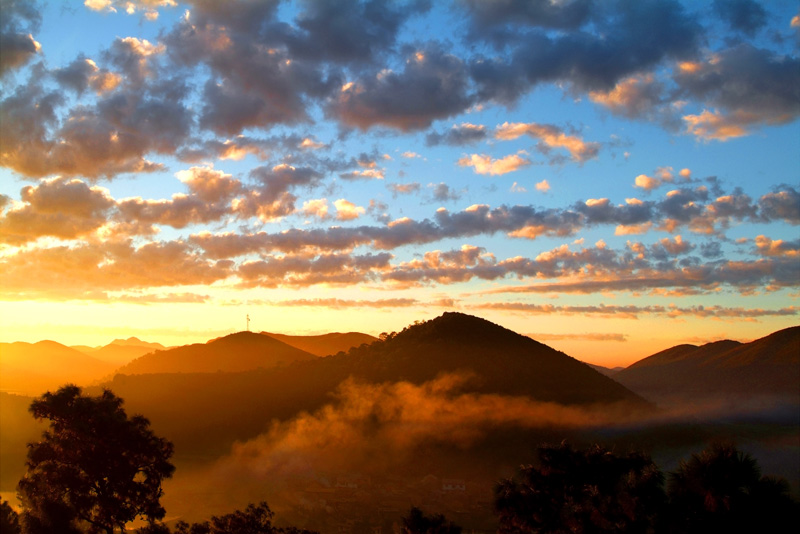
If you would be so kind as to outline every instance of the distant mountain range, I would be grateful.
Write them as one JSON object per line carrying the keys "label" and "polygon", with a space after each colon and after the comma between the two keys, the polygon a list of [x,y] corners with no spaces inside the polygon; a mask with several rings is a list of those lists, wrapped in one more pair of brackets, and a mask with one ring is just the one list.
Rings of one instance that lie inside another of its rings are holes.
{"label": "distant mountain range", "polygon": [[[123,398],[131,411],[146,414],[156,428],[170,429],[169,435],[179,449],[201,455],[222,453],[233,440],[245,440],[263,432],[268,421],[290,419],[302,412],[312,412],[334,401],[337,387],[350,377],[362,383],[391,383],[401,381],[421,384],[451,372],[468,377],[453,393],[480,393],[527,397],[535,400],[571,405],[626,404],[647,410],[651,406],[639,396],[585,364],[547,346],[482,319],[458,313],[447,313],[436,319],[410,326],[394,336],[327,357],[309,356],[284,365],[236,373],[139,374],[144,368],[133,365],[146,360],[151,361],[168,354],[188,355],[176,349],[149,354],[131,363],[105,385]],[[264,344],[264,339],[281,343],[260,334],[239,333],[207,344],[206,356],[215,362],[240,360],[245,354],[216,344],[240,338]],[[205,370],[220,366],[203,363]],[[214,357],[210,349],[219,349]]]}
{"label": "distant mountain range", "polygon": [[0,343],[0,390],[25,394],[39,394],[58,387],[67,381],[80,384],[87,384],[111,373],[115,365],[53,341],[41,341],[33,344],[24,342]]}
{"label": "distant mountain range", "polygon": [[317,359],[315,355],[289,345],[269,336],[251,332],[239,332],[212,341],[205,344],[193,344],[166,350],[152,352],[140,357],[117,370],[118,374],[188,373],[238,372],[262,368],[270,368],[299,361]]}
{"label": "distant mountain range", "polygon": [[370,344],[379,339],[366,334],[354,332],[344,333],[332,333],[320,335],[306,336],[298,336],[261,332],[261,334],[269,336],[289,345],[320,357],[335,354],[342,351],[347,351],[353,347],[357,347],[363,344]]}
{"label": "distant mountain range", "polygon": [[673,403],[718,398],[745,399],[750,398],[781,397],[790,402],[800,404],[800,326],[785,329],[748,343],[725,340],[699,346],[691,345],[679,345],[653,355],[637,362],[613,375],[614,379],[642,396],[659,403]]}
{"label": "distant mountain range", "polygon": [[[338,400],[337,388],[350,377],[363,384],[405,382],[424,384],[449,373],[467,377],[450,394],[483,394],[524,397],[546,402],[577,406],[622,404],[649,411],[655,403],[691,402],[719,394],[746,400],[749,396],[770,394],[786,397],[800,405],[800,326],[783,330],[750,343],[724,341],[700,346],[680,345],[651,356],[620,371],[594,368],[536,341],[479,318],[459,313],[446,313],[440,317],[408,327],[382,340],[356,333],[303,336],[241,332],[198,344],[169,348],[131,338],[84,352],[53,342],[0,344],[0,389],[34,396],[70,381],[84,386],[113,375],[102,384],[124,399],[128,412],[146,414],[156,431],[175,442],[177,452],[195,459],[212,458],[229,452],[232,442],[251,439],[268,429],[271,421],[288,421],[302,413],[312,413]],[[4,410],[15,412],[0,421],[1,455],[11,454],[19,465],[25,450],[14,451],[25,438],[12,438],[9,422],[30,418],[24,409],[31,399],[3,395]],[[122,359],[124,350],[146,351],[120,368],[97,357],[105,350]],[[493,447],[505,446],[500,433]],[[100,393],[98,386],[87,388],[88,393]]]}

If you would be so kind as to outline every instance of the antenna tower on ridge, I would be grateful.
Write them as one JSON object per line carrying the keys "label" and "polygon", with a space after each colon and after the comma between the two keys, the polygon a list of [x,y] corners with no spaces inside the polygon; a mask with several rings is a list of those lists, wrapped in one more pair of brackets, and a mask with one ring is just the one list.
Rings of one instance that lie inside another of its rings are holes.
{"label": "antenna tower on ridge", "polygon": [[250,319],[249,315],[248,313],[246,317],[247,326],[247,330],[249,333],[250,329],[249,330]]}

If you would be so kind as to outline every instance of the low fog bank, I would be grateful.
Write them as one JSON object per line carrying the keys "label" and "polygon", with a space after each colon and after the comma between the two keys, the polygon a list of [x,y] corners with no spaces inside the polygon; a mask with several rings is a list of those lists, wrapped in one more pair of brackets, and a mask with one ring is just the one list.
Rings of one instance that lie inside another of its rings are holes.
{"label": "low fog bank", "polygon": [[175,478],[166,485],[165,504],[169,515],[194,521],[266,498],[281,517],[293,524],[325,531],[337,528],[339,519],[358,520],[401,515],[413,504],[457,519],[464,528],[485,528],[492,523],[491,488],[500,477],[510,476],[518,465],[532,461],[534,449],[541,443],[568,440],[577,445],[600,443],[618,450],[643,450],[651,454],[664,472],[677,468],[678,462],[716,440],[735,442],[758,459],[765,473],[787,477],[796,495],[800,484],[800,436],[796,422],[800,409],[783,399],[766,397],[750,403],[731,404],[724,399],[712,399],[698,405],[676,404],[650,413],[621,404],[580,407],[538,402],[525,397],[458,392],[469,376],[450,374],[417,386],[406,382],[371,384],[348,380],[339,387],[333,402],[311,413],[303,413],[287,421],[273,421],[266,432],[253,439],[234,443],[226,456],[204,465],[179,463]]}

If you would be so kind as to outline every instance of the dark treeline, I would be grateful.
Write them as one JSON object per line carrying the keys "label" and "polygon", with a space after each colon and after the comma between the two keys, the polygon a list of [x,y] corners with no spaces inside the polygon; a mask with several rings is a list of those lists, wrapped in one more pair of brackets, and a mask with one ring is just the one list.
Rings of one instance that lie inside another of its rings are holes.
{"label": "dark treeline", "polygon": [[[555,534],[624,533],[658,534],[705,533],[795,532],[800,522],[800,506],[791,496],[787,481],[761,475],[757,461],[731,444],[715,444],[680,463],[676,470],[665,475],[649,456],[640,452],[617,453],[598,445],[582,450],[565,443],[539,446],[534,463],[520,467],[516,476],[498,482],[494,488],[494,507],[499,533],[551,533]],[[127,417],[120,398],[107,390],[98,396],[87,396],[77,386],[66,386],[53,393],[47,393],[33,402],[29,410],[38,419],[50,421],[40,441],[29,445],[26,473],[17,486],[23,509],[19,514],[5,501],[0,508],[0,533],[5,534],[91,534],[123,532],[127,523],[139,517],[149,522],[138,534],[302,534],[310,531],[288,526],[275,526],[274,515],[265,501],[197,523],[164,524],[165,511],[160,502],[162,481],[172,475],[172,443],[152,433],[145,417]],[[432,514],[415,507],[395,522],[405,533],[458,534],[462,528],[440,514]]]}

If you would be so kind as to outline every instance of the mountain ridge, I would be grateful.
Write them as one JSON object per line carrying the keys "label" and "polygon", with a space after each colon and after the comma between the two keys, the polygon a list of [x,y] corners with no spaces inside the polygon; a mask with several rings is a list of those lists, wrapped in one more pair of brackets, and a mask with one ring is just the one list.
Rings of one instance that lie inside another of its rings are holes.
{"label": "mountain ridge", "polygon": [[179,347],[151,352],[139,357],[116,370],[117,374],[143,374],[185,372],[235,372],[251,370],[261,367],[267,368],[303,360],[315,359],[314,355],[291,346],[273,338],[252,332],[238,332],[204,343],[191,344]]}

